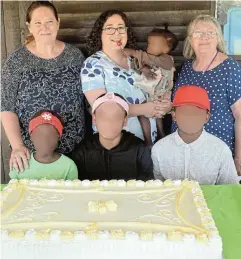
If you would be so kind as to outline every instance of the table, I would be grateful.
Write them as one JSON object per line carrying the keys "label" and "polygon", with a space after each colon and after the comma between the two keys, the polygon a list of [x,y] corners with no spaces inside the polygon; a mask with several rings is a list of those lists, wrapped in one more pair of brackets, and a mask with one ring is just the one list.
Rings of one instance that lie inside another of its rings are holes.
{"label": "table", "polygon": [[[241,259],[241,185],[216,185],[210,186],[200,186],[206,199],[208,207],[211,209],[213,217],[215,221],[223,241],[223,247],[225,259]],[[1,190],[5,185],[1,185]],[[210,257],[206,259],[211,259]]]}

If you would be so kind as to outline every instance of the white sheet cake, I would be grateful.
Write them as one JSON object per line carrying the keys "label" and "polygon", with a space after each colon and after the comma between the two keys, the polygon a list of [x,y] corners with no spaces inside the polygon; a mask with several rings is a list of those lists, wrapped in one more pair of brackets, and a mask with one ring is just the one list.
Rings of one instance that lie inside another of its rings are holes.
{"label": "white sheet cake", "polygon": [[11,180],[1,193],[1,220],[2,254],[4,259],[94,259],[98,258],[111,259],[222,259],[222,242],[210,212],[208,208],[198,183],[190,181],[168,181],[152,180],[147,182],[131,180],[127,182],[122,180],[100,181],[78,180],[70,181],[41,179],[43,180]]}

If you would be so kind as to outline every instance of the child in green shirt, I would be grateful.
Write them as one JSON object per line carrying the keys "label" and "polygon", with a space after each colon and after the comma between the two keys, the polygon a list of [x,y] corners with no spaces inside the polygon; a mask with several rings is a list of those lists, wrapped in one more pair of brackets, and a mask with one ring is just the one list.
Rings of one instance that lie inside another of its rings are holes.
{"label": "child in green shirt", "polygon": [[24,172],[17,172],[14,168],[9,174],[11,179],[36,179],[38,180],[43,178],[50,179],[57,179],[72,180],[78,178],[78,173],[77,168],[75,164],[71,159],[66,156],[58,153],[54,150],[57,148],[60,137],[61,139],[63,128],[63,124],[60,117],[52,111],[43,110],[34,115],[29,124],[29,132],[30,136],[35,148],[36,152],[31,154],[31,157],[29,161],[29,168],[25,168]]}

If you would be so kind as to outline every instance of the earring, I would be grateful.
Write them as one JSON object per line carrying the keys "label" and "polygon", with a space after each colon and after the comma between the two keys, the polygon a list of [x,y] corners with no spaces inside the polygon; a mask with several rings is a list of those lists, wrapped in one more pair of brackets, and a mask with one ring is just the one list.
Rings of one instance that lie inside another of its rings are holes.
{"label": "earring", "polygon": [[34,35],[33,37],[32,33],[28,33],[30,34],[25,38],[24,43],[24,45],[26,45],[32,41],[34,40]]}

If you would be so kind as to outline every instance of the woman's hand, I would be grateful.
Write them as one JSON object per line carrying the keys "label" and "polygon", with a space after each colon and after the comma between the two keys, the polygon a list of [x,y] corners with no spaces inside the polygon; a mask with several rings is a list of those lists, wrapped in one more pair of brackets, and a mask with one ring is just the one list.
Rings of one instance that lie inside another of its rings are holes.
{"label": "woman's hand", "polygon": [[29,166],[28,160],[30,159],[30,153],[28,149],[26,148],[24,144],[22,144],[12,149],[12,151],[9,164],[10,165],[10,169],[11,171],[14,167],[17,172],[23,172],[24,170],[24,168],[28,168]]}
{"label": "woman's hand", "polygon": [[156,109],[157,105],[152,102],[146,102],[148,103],[141,104],[142,108],[142,113],[140,114],[146,117],[149,118],[155,117],[155,115],[157,111]]}
{"label": "woman's hand", "polygon": [[154,101],[155,106],[157,107],[155,107],[156,113],[155,111],[154,117],[159,118],[163,118],[167,113],[171,111],[172,107],[172,104],[170,100],[164,99],[161,101]]}
{"label": "woman's hand", "polygon": [[152,117],[161,118],[167,114],[171,109],[172,108],[172,104],[169,100],[163,99],[162,101],[158,101],[150,102],[142,104],[143,106],[143,115],[146,117],[150,118]]}

